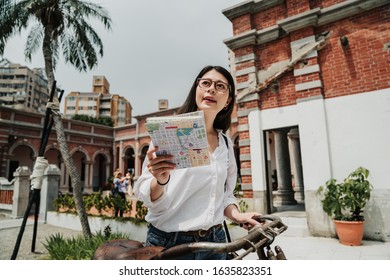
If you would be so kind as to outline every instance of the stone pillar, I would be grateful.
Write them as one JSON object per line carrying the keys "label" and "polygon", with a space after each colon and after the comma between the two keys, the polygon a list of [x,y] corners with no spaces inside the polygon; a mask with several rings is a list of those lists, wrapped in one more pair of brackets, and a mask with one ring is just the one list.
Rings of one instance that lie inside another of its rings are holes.
{"label": "stone pillar", "polygon": [[61,158],[60,165],[60,172],[61,176],[60,183],[60,190],[62,193],[66,193],[68,190],[68,189],[65,182],[66,182],[66,174],[64,161]]}
{"label": "stone pillar", "polygon": [[109,178],[114,175],[112,173],[112,172],[110,168],[110,163],[107,162],[105,165],[106,175],[104,181],[105,179],[105,181],[101,183],[105,184],[107,183]]}
{"label": "stone pillar", "polygon": [[123,147],[124,143],[121,139],[119,147],[119,152],[118,156],[119,160],[119,168],[121,172],[122,172],[124,176],[125,175],[124,164],[123,151]]}
{"label": "stone pillar", "polygon": [[291,145],[290,146],[291,155],[293,164],[292,166],[294,177],[294,186],[293,190],[295,191],[295,198],[298,202],[303,203],[304,201],[304,196],[303,173],[301,160],[301,156],[299,136],[299,132],[297,128],[293,128],[288,134],[288,136],[290,140]]}
{"label": "stone pillar", "polygon": [[141,172],[140,171],[142,167],[141,168],[142,163],[140,163],[140,147],[138,139],[136,142],[134,154],[135,158],[134,157],[135,162],[134,171],[134,178],[138,178],[139,177]]}
{"label": "stone pillar", "polygon": [[294,192],[292,188],[292,182],[290,161],[288,145],[287,130],[278,130],[274,132],[275,136],[275,150],[276,164],[278,185],[278,189],[275,196],[274,201],[275,206],[288,205],[293,205],[297,203],[294,197]]}
{"label": "stone pillar", "polygon": [[30,177],[31,173],[30,169],[26,166],[21,166],[13,173],[14,177],[14,190],[13,194],[12,217],[15,218],[19,218],[23,217],[27,209],[29,201],[30,185]]}
{"label": "stone pillar", "polygon": [[69,170],[67,169],[65,164],[64,163],[65,170],[64,174],[65,178],[65,183],[66,193],[70,192],[70,190],[72,190],[71,192],[73,193],[73,187],[72,185],[72,189],[70,189],[71,181],[69,174]]}
{"label": "stone pillar", "polygon": [[39,216],[39,220],[46,222],[47,218],[47,211],[55,210],[54,201],[58,196],[61,176],[59,168],[55,165],[51,164],[46,169],[44,173],[41,191],[40,207]]}
{"label": "stone pillar", "polygon": [[84,192],[88,193],[92,193],[93,191],[93,171],[91,170],[93,165],[93,161],[85,161],[85,179],[84,188]]}

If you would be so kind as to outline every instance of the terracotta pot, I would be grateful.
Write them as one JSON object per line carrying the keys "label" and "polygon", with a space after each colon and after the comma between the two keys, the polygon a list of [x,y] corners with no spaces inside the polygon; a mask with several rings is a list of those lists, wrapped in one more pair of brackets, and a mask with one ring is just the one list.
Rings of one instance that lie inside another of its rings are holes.
{"label": "terracotta pot", "polygon": [[364,221],[346,221],[334,220],[337,235],[341,244],[351,246],[360,246],[363,238],[364,225]]}

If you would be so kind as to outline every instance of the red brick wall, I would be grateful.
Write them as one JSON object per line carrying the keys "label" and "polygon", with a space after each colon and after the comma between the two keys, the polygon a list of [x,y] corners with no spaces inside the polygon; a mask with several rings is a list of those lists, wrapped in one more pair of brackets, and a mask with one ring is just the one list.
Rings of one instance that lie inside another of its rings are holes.
{"label": "red brick wall", "polygon": [[253,21],[254,27],[258,30],[266,28],[275,25],[277,21],[285,18],[286,16],[287,10],[286,12],[286,7],[282,5],[272,7],[263,11],[256,12],[253,16]]}
{"label": "red brick wall", "polygon": [[[268,88],[259,93],[260,101],[250,101],[239,104],[238,110],[244,110],[252,108],[259,108],[263,110],[297,104],[295,100],[315,96],[322,95],[326,98],[355,94],[389,88],[390,80],[390,6],[388,5],[324,26],[303,28],[273,41],[259,45],[246,46],[234,50],[235,56],[240,57],[245,55],[254,54],[255,62],[247,62],[236,65],[236,70],[249,69],[255,63],[256,72],[266,70],[275,63],[291,59],[291,42],[301,39],[319,35],[330,30],[330,36],[325,47],[317,52],[319,56],[306,59],[295,65],[295,69],[318,65],[321,72],[307,74],[294,77],[293,68],[285,73],[277,80],[278,86],[277,90]],[[251,29],[259,30],[276,25],[278,20],[305,12],[315,8],[326,8],[346,1],[344,0],[287,0],[279,5],[266,10],[241,16],[233,20],[233,34],[237,35]],[[299,91],[295,90],[295,85],[318,80],[322,83],[322,87]],[[250,146],[239,146],[240,154],[250,154]],[[343,47],[340,42],[340,36],[347,36],[350,45]],[[239,140],[249,139],[248,131],[239,131]],[[251,175],[243,175],[242,184],[252,184]],[[237,83],[242,83],[248,81],[249,75],[237,76]],[[248,122],[247,117],[243,116],[238,118],[238,125],[244,125]],[[250,161],[241,161],[241,168],[250,168]]]}
{"label": "red brick wall", "polygon": [[28,114],[22,113],[20,114],[16,114],[14,117],[14,121],[24,122],[28,123],[32,123],[35,124],[40,122],[41,118],[39,115],[33,116]]}
{"label": "red brick wall", "polygon": [[[326,98],[377,90],[389,87],[389,75],[385,75],[390,72],[390,48],[388,44],[390,40],[390,6],[383,7],[315,29],[311,27],[294,32],[283,38],[261,45],[244,47],[233,51],[238,56],[254,53],[256,58],[256,70],[264,70],[276,62],[291,59],[291,53],[290,42],[331,30],[331,35],[326,47],[318,52],[319,57],[309,58],[302,62],[307,66],[319,64],[321,72],[294,77],[291,71],[279,79],[279,93],[275,94],[269,88],[260,93],[261,109],[266,109],[292,105],[296,103],[296,99],[322,94]],[[253,14],[253,21],[256,27],[268,26],[267,20],[264,16],[265,12],[272,10],[273,14],[283,14],[285,6],[281,5],[271,9]],[[315,80],[321,80],[324,88],[295,92],[295,85]],[[286,1],[289,10],[288,15],[295,12],[289,11],[293,9],[300,11],[309,7],[307,1]],[[342,47],[340,43],[340,37],[346,35],[349,41],[349,47]],[[239,64],[237,70],[244,69],[252,66],[253,62]],[[321,5],[326,7],[343,1],[322,1]],[[249,77],[241,76],[237,78],[238,83],[245,82]],[[253,108],[253,102],[245,103],[245,108]],[[236,34],[241,30],[232,25]],[[275,24],[270,19],[268,24]],[[302,67],[298,64],[296,68]]]}
{"label": "red brick wall", "polygon": [[[318,30],[317,33],[330,29],[333,33],[328,44],[323,50],[319,52],[319,58],[321,65],[323,88],[325,98],[329,98],[388,88],[390,80],[390,48],[388,45],[390,41],[390,6],[378,8],[358,16],[343,20],[333,24],[325,26]],[[344,35],[348,38],[349,44],[346,48],[340,45],[340,37]]]}
{"label": "red brick wall", "polygon": [[292,16],[303,13],[310,10],[310,5],[308,0],[288,0],[290,1],[286,1],[287,12],[288,16]]}
{"label": "red brick wall", "polygon": [[0,204],[13,204],[13,190],[0,190]]}
{"label": "red brick wall", "polygon": [[257,59],[257,69],[260,70],[267,69],[271,65],[277,62],[289,59],[291,54],[290,41],[289,37],[285,37],[276,41],[256,46],[254,53]]}
{"label": "red brick wall", "polygon": [[252,30],[251,17],[250,15],[244,15],[239,17],[238,17],[233,20],[232,23],[234,27],[233,30],[233,34],[235,35],[248,31]]}
{"label": "red brick wall", "polygon": [[335,5],[346,1],[344,0],[311,0],[309,1],[311,9],[318,8],[324,8]]}

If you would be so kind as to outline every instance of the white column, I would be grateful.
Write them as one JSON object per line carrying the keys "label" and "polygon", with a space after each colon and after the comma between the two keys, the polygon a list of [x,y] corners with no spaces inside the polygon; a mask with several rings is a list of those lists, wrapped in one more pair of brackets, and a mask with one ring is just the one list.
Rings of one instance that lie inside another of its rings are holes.
{"label": "white column", "polygon": [[304,194],[303,175],[301,159],[300,145],[299,136],[299,132],[297,128],[294,128],[289,131],[288,135],[290,142],[290,150],[292,162],[292,169],[294,177],[294,195],[295,199],[299,202],[304,202]]}
{"label": "white column", "polygon": [[277,173],[278,187],[274,201],[275,206],[288,205],[293,205],[297,203],[294,197],[294,192],[292,188],[292,182],[290,161],[287,134],[287,130],[280,129],[274,132],[275,146],[275,151],[276,165]]}

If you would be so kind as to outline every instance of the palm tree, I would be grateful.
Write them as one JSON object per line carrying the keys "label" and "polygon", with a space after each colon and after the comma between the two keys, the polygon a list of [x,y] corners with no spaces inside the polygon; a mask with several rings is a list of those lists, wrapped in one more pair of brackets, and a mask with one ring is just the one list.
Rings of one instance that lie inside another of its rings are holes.
{"label": "palm tree", "polygon": [[[22,30],[29,28],[24,54],[27,60],[31,60],[31,56],[37,51],[40,46],[43,53],[49,92],[55,80],[55,67],[61,51],[65,61],[71,64],[79,71],[86,71],[95,67],[98,62],[98,56],[103,56],[103,46],[100,38],[87,20],[93,17],[102,23],[107,30],[111,30],[111,20],[106,10],[99,5],[79,0],[0,0],[0,55],[3,55],[6,43],[14,34],[20,34]],[[82,227],[83,233],[86,237],[91,237],[91,233],[86,212],[83,204],[80,178],[75,168],[66,143],[59,107],[58,98],[54,98],[58,101],[51,107],[58,141],[65,164],[71,178],[76,206]]]}

